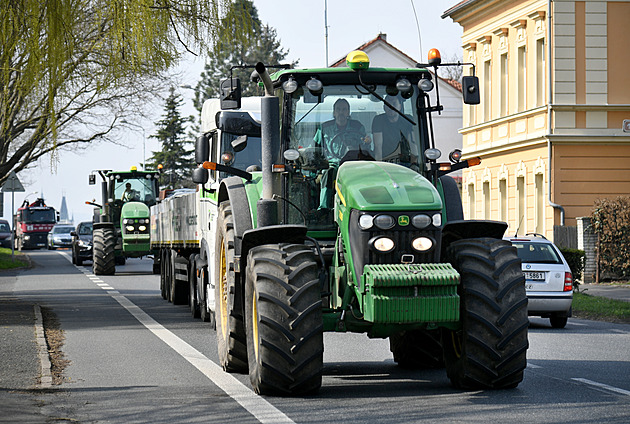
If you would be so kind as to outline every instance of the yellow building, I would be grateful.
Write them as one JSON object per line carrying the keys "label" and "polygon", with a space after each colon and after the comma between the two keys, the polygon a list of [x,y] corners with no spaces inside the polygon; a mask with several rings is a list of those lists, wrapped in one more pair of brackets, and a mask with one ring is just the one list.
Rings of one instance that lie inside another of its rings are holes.
{"label": "yellow building", "polygon": [[569,0],[465,0],[455,5],[444,13],[443,18],[449,17],[463,27],[464,61],[475,63],[480,82],[481,105],[464,107],[463,150],[465,157],[482,156],[482,165],[466,170],[463,175],[463,198],[465,215],[469,218],[501,220],[509,223],[509,234],[537,232],[552,240],[554,225],[575,226],[577,217],[590,215],[595,199],[630,194],[630,132],[623,131],[630,129],[630,1],[600,0],[577,1]]}

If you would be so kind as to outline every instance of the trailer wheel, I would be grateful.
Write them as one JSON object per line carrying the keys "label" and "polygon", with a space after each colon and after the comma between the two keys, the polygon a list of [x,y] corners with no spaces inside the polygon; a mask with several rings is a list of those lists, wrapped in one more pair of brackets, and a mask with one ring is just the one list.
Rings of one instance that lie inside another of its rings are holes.
{"label": "trailer wheel", "polygon": [[198,255],[196,254],[191,254],[189,260],[188,282],[189,284],[189,307],[193,318],[200,318],[200,310],[199,301],[197,293],[197,275],[196,262]]}
{"label": "trailer wheel", "polygon": [[216,283],[215,288],[216,313],[217,343],[220,363],[224,370],[230,372],[247,372],[247,352],[244,323],[242,313],[234,304],[238,301],[239,291],[236,286],[236,278],[234,268],[234,233],[232,212],[229,203],[222,203],[219,208],[218,219],[218,235],[216,239],[215,260]]}
{"label": "trailer wheel", "polygon": [[160,249],[160,287],[161,297],[165,300],[167,300],[167,290],[166,286],[167,274],[167,265],[168,261],[167,254],[167,249]]}
{"label": "trailer wheel", "polygon": [[170,299],[174,305],[182,305],[188,303],[188,291],[189,287],[188,283],[187,266],[187,262],[185,258],[177,254],[177,251],[171,250],[170,259],[171,257],[170,280]]}
{"label": "trailer wheel", "polygon": [[515,388],[522,380],[526,362],[526,353],[528,346],[527,331],[529,323],[527,315],[527,301],[520,259],[516,256],[516,251],[508,241],[486,238],[476,238],[457,241],[448,247],[447,254],[451,262],[461,275],[461,283],[459,288],[462,328],[456,331],[444,330],[443,337],[447,374],[455,388],[470,389],[494,389]]}
{"label": "trailer wheel", "polygon": [[95,275],[115,275],[115,256],[116,234],[114,228],[110,227],[105,227],[103,228],[94,229],[93,234],[93,271]]}
{"label": "trailer wheel", "polygon": [[256,394],[267,394],[300,395],[317,391],[321,387],[323,364],[323,325],[321,292],[318,274],[319,269],[311,249],[303,245],[285,244],[256,246],[250,250],[248,258],[245,293],[245,308],[250,380]]}
{"label": "trailer wheel", "polygon": [[208,307],[208,303],[207,299],[208,295],[207,291],[208,289],[207,278],[208,280],[208,275],[207,264],[198,268],[198,272],[197,283],[199,298],[200,316],[201,320],[205,322],[209,322],[213,320],[212,311]]}
{"label": "trailer wheel", "polygon": [[390,350],[393,354],[394,360],[401,367],[410,369],[429,368],[444,368],[443,349],[441,339],[440,330],[433,330],[419,329],[394,334],[389,337],[390,345]]}

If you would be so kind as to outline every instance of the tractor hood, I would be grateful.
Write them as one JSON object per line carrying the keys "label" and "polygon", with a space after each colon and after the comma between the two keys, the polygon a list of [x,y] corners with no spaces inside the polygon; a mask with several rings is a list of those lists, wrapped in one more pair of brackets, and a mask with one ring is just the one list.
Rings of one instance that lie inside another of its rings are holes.
{"label": "tractor hood", "polygon": [[121,219],[128,218],[150,218],[149,207],[143,203],[139,202],[128,202],[123,205],[121,211]]}
{"label": "tractor hood", "polygon": [[400,165],[383,162],[360,161],[344,162],[338,169],[336,185],[339,201],[347,208],[367,211],[372,210],[442,210],[442,202],[438,192],[432,184],[423,176],[408,168]]}

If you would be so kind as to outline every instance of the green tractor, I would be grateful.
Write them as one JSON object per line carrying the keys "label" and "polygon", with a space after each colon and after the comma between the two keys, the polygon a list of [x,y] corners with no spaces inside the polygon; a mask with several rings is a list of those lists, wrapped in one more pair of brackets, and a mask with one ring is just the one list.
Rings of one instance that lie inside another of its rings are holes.
{"label": "green tractor", "polygon": [[[261,62],[254,67],[265,90],[261,112],[262,145],[261,166],[253,164],[246,171],[229,166],[247,145],[247,136],[238,137],[219,163],[208,161],[208,143],[213,143],[212,133],[199,137],[193,181],[203,185],[202,194],[217,206],[217,221],[211,225],[214,254],[198,264],[200,279],[209,274],[215,288],[217,345],[221,364],[226,371],[248,372],[253,389],[260,394],[294,395],[314,392],[321,386],[323,363],[323,332],[358,332],[373,338],[388,338],[395,362],[409,368],[444,367],[454,387],[466,389],[491,389],[514,388],[521,382],[526,364],[528,318],[524,279],[515,249],[501,238],[508,226],[503,222],[464,219],[459,188],[448,173],[480,163],[479,157],[461,161],[461,151],[451,151],[450,161],[442,162],[433,135],[432,114],[442,111],[436,77],[439,67],[462,64],[441,64],[439,53],[433,51],[428,64],[409,69],[371,68],[364,52],[352,52],[347,58],[348,68],[283,69],[270,76]],[[221,109],[239,108],[240,81],[230,77],[221,84]],[[236,115],[223,114],[216,119],[222,131],[246,134],[247,121]],[[479,104],[478,78],[468,75],[462,81],[465,104]],[[428,92],[436,89],[437,101],[433,105]]]}
{"label": "green tractor", "polygon": [[[159,173],[155,171],[139,171],[133,166],[130,171],[98,170],[89,175],[89,185],[96,185],[96,174],[101,176],[102,203],[85,202],[96,207],[93,219],[93,271],[95,275],[115,275],[115,265],[124,265],[128,257],[142,257],[152,254],[150,243],[150,206],[156,203],[158,192],[158,183]],[[153,271],[159,270],[159,265],[154,262]]]}

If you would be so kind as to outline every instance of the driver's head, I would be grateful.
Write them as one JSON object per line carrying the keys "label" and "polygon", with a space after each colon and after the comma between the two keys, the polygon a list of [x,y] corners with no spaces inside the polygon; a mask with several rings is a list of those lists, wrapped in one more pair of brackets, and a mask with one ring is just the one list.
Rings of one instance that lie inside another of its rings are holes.
{"label": "driver's head", "polygon": [[338,126],[346,126],[350,113],[350,107],[348,102],[346,99],[340,98],[334,103],[333,108],[333,116]]}
{"label": "driver's head", "polygon": [[401,100],[398,96],[387,95],[384,100],[393,106],[397,110],[393,110],[385,104],[383,106],[386,115],[390,120],[394,121],[398,119],[399,115],[396,111],[400,111],[402,104]]}
{"label": "driver's head", "polygon": [[131,189],[131,184],[130,183],[126,183],[126,189]]}

